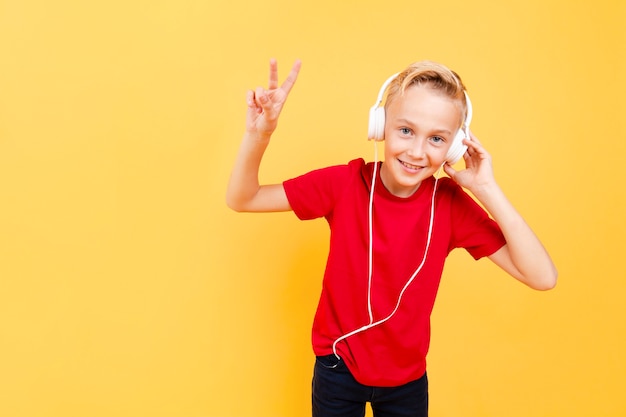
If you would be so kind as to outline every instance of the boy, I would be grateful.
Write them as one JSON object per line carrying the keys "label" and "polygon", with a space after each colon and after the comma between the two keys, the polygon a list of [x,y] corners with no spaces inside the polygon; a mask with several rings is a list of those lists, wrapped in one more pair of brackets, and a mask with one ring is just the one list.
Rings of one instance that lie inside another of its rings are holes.
{"label": "boy", "polygon": [[[486,256],[513,277],[534,289],[548,290],[556,284],[556,268],[540,241],[507,199],[494,179],[490,156],[469,129],[471,105],[460,76],[442,65],[427,61],[413,64],[384,84],[377,105],[389,84],[384,108],[373,108],[370,117],[370,139],[384,140],[385,161],[369,163],[357,158],[347,164],[320,169],[278,184],[260,185],[258,181],[259,166],[282,109],[299,73],[301,63],[297,60],[283,84],[279,88],[276,61],[270,60],[269,89],[258,88],[247,93],[246,131],[232,173],[227,192],[227,205],[237,211],[264,212],[293,210],[300,219],[327,218],[331,232],[330,247],[322,290],[313,326],[312,340],[316,361],[313,379],[313,417],[363,417],[366,403],[370,402],[375,417],[428,416],[428,389],[425,360],[430,338],[430,318],[446,255],[456,247],[463,247],[476,259]],[[457,172],[451,165],[462,155],[466,168]],[[470,191],[482,204],[487,212],[472,200],[461,187]],[[441,167],[450,178],[434,178]]]}

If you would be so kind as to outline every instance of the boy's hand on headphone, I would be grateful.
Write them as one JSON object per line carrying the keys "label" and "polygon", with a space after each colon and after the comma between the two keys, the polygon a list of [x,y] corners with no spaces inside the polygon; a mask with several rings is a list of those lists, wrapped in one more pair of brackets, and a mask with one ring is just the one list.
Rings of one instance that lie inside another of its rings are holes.
{"label": "boy's hand on headphone", "polygon": [[480,143],[474,134],[470,132],[470,139],[465,139],[463,142],[468,148],[463,157],[466,169],[458,171],[448,164],[444,165],[444,171],[456,182],[463,187],[469,190],[475,195],[495,184],[492,165],[491,156]]}
{"label": "boy's hand on headphone", "polygon": [[247,131],[267,138],[273,133],[276,128],[279,116],[289,94],[295,83],[301,67],[301,61],[296,60],[288,76],[279,88],[278,83],[277,61],[271,58],[270,63],[269,85],[267,90],[259,86],[255,91],[250,90],[247,94],[247,102],[248,108],[246,120],[246,127]]}

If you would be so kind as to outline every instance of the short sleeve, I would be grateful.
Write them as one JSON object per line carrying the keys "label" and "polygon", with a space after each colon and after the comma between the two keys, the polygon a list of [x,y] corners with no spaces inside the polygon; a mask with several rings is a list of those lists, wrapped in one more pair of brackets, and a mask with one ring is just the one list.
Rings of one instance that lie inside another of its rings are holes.
{"label": "short sleeve", "polygon": [[486,256],[490,256],[507,243],[499,226],[478,203],[471,198],[462,188],[457,186],[457,188],[453,195],[451,213],[452,233],[453,237],[451,250],[455,247],[466,249],[475,260]]}
{"label": "short sleeve", "polygon": [[[350,179],[354,177],[354,171],[360,169],[356,160],[346,165],[338,165],[315,170],[294,178],[284,181],[283,184],[288,200],[292,209],[298,218],[302,220],[306,220],[330,216],[337,201],[340,197],[345,187],[349,185]],[[361,166],[365,163],[361,160]]]}

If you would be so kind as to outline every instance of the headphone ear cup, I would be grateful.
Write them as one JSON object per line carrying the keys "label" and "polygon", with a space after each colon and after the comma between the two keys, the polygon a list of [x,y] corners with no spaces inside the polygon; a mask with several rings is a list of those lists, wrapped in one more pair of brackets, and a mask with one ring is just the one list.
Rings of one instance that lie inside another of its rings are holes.
{"label": "headphone ear cup", "polygon": [[371,140],[379,141],[384,139],[385,113],[384,107],[372,107],[370,110],[369,123],[368,134],[368,138]]}
{"label": "headphone ear cup", "polygon": [[376,103],[370,109],[369,116],[368,135],[368,139],[378,141],[384,140],[385,114],[384,105],[383,107],[379,107],[383,100],[383,96],[388,86],[398,75],[398,72],[387,79],[380,89]]}
{"label": "headphone ear cup", "polygon": [[451,164],[453,164],[460,160],[461,157],[463,156],[467,149],[467,146],[463,144],[463,138],[467,137],[465,129],[459,129],[455,137],[451,146],[450,147],[446,156],[446,161]]}
{"label": "headphone ear cup", "polygon": [[457,163],[465,153],[468,147],[462,143],[464,138],[469,138],[469,127],[472,119],[473,111],[473,107],[469,96],[465,90],[464,92],[467,108],[467,114],[463,126],[458,131],[446,156],[446,161],[451,164]]}

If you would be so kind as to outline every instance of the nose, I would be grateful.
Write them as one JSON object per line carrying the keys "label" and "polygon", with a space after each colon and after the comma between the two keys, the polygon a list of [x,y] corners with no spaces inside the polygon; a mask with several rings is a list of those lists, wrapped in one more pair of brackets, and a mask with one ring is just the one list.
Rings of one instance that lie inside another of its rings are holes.
{"label": "nose", "polygon": [[408,155],[412,157],[417,159],[421,158],[425,156],[425,147],[426,141],[421,138],[415,137],[411,142],[407,151]]}

